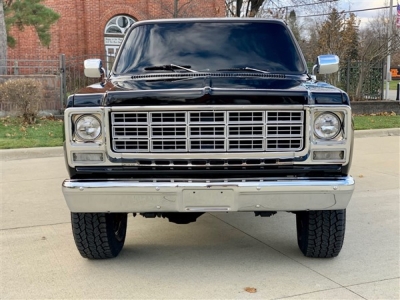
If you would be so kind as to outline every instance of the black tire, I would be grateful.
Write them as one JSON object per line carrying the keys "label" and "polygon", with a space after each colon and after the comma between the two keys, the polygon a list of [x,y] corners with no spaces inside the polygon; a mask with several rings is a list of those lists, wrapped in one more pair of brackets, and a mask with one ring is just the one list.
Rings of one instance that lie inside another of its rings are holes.
{"label": "black tire", "polygon": [[303,254],[307,257],[318,258],[325,258],[336,257],[340,253],[344,240],[346,216],[346,210],[328,210],[324,211],[304,211],[296,213],[296,221],[298,245]]}
{"label": "black tire", "polygon": [[71,213],[71,217],[72,229],[75,243],[82,257],[90,259],[100,259],[116,257],[122,249],[125,241],[127,224],[127,213]]}

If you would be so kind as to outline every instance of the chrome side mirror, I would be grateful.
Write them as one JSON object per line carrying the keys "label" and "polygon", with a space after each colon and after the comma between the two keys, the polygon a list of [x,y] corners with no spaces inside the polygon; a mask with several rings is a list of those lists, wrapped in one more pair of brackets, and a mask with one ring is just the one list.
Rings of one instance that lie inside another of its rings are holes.
{"label": "chrome side mirror", "polygon": [[84,75],[89,78],[100,78],[102,73],[102,63],[101,59],[88,59],[84,61]]}
{"label": "chrome side mirror", "polygon": [[317,63],[313,68],[313,74],[316,74],[316,72],[319,74],[330,74],[338,71],[339,69],[339,57],[336,55],[321,55],[317,57]]}

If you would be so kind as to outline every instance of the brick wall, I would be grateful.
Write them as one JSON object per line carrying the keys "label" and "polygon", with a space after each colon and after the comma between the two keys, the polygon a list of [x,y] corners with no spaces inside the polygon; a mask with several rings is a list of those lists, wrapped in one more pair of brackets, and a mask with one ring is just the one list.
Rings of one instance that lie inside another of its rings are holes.
{"label": "brick wall", "polygon": [[[90,54],[101,54],[104,50],[104,39],[103,35],[104,29],[108,21],[113,17],[120,14],[124,14],[129,15],[136,20],[154,19],[161,18],[171,18],[173,9],[173,0],[115,0],[111,1],[89,0],[71,0],[67,1],[53,0],[44,0],[44,4],[60,14],[60,18],[56,24],[52,26],[52,41],[49,47],[45,47],[41,45],[34,30],[28,27],[22,32],[15,29],[12,30],[12,34],[17,40],[16,48],[7,50],[9,59],[36,58],[44,58],[63,53],[67,56],[78,56]],[[179,6],[183,7],[180,11],[179,17],[224,17],[225,0],[179,0]]]}

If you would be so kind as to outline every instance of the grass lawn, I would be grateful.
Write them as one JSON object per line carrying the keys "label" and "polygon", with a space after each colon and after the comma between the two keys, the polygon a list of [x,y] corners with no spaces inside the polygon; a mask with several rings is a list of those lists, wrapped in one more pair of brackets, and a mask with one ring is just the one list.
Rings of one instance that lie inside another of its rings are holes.
{"label": "grass lawn", "polygon": [[[30,148],[35,147],[47,147],[62,146],[63,140],[63,124],[62,120],[57,120],[41,118],[37,120],[36,124],[31,125],[23,124],[21,118],[15,118],[8,117],[4,118],[0,118],[0,149]],[[354,116],[355,129],[358,130],[377,129],[388,128],[400,128],[400,116],[387,114],[380,115],[372,115]]]}
{"label": "grass lawn", "polygon": [[377,115],[373,116],[371,115],[368,115],[364,116],[354,116],[355,131],[356,130],[378,129],[391,128],[400,128],[400,116],[396,115]]}
{"label": "grass lawn", "polygon": [[62,120],[54,120],[42,118],[37,120],[35,124],[29,125],[23,123],[21,118],[6,117],[0,119],[0,149],[28,148],[37,147],[48,147],[61,146],[63,142],[63,124]]}
{"label": "grass lawn", "polygon": [[392,90],[397,90],[397,84],[400,83],[400,80],[393,80],[389,82],[389,89]]}

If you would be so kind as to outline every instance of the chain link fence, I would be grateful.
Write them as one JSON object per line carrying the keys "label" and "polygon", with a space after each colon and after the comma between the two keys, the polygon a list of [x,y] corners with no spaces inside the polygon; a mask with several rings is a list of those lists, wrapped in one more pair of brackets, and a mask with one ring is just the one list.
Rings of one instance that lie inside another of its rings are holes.
{"label": "chain link fence", "polygon": [[351,62],[349,61],[341,66],[339,73],[339,79],[340,87],[347,92],[352,100],[379,100],[383,99],[384,83],[384,66],[383,62],[376,62],[367,66],[362,64],[361,62]]}

